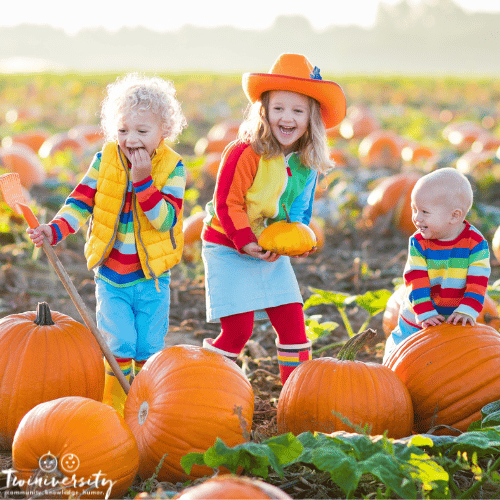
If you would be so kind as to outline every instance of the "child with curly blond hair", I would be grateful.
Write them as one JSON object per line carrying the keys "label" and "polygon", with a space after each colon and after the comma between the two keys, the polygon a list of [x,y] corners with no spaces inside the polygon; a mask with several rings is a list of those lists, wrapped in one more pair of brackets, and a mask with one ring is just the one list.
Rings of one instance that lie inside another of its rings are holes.
{"label": "child with curly blond hair", "polygon": [[[85,251],[88,266],[95,274],[97,307],[96,314],[97,326],[105,337],[125,376],[129,378],[132,368],[136,374],[149,357],[164,347],[164,337],[168,331],[170,302],[170,269],[180,261],[183,248],[182,217],[186,176],[181,157],[167,145],[167,140],[173,141],[180,134],[186,123],[172,83],[157,77],[145,77],[136,73],[131,73],[109,85],[101,110],[101,124],[106,140],[102,150],[95,155],[87,172],[50,223],[27,231],[35,246],[40,246],[46,237],[53,246],[75,232],[90,219]],[[105,359],[106,375],[104,401],[122,413],[126,395],[111,368]]]}

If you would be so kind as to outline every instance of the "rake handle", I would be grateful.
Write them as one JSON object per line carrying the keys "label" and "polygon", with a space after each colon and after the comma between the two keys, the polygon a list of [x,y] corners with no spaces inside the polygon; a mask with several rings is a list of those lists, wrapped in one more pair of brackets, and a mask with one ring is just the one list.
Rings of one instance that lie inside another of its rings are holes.
{"label": "rake handle", "polygon": [[87,308],[66,271],[62,265],[54,250],[46,238],[44,236],[43,244],[43,248],[49,260],[67,291],[85,323],[96,339],[103,353],[124,391],[127,395],[130,388],[130,384],[120,368],[115,358],[93,320],[89,313]]}

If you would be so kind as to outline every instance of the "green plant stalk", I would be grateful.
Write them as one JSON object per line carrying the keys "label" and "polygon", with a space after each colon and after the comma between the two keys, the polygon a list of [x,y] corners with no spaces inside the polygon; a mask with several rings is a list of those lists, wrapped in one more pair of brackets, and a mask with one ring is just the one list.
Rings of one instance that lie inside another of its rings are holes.
{"label": "green plant stalk", "polygon": [[500,455],[493,464],[484,474],[482,478],[471,486],[470,488],[461,494],[458,498],[461,499],[470,499],[475,492],[480,488],[482,484],[488,480],[488,476],[500,466]]}
{"label": "green plant stalk", "polygon": [[313,355],[317,355],[322,353],[330,349],[333,349],[337,347],[342,347],[345,343],[345,341],[340,341],[322,347],[312,352]]}
{"label": "green plant stalk", "polygon": [[345,311],[345,309],[346,308],[337,306],[337,308],[340,314],[343,321],[345,327],[350,338],[354,336],[354,331]]}

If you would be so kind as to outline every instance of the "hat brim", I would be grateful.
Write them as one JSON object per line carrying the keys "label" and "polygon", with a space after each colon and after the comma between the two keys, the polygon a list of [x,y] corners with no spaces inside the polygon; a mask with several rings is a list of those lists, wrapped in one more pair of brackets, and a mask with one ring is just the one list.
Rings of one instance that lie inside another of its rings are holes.
{"label": "hat brim", "polygon": [[273,90],[282,90],[300,93],[311,97],[317,100],[320,104],[321,113],[326,129],[329,129],[337,125],[344,119],[346,112],[346,101],[344,93],[340,86],[334,82],[326,80],[306,79],[277,74],[263,73],[244,73],[242,79],[242,83],[243,89],[247,97],[252,103],[257,101],[263,92]]}

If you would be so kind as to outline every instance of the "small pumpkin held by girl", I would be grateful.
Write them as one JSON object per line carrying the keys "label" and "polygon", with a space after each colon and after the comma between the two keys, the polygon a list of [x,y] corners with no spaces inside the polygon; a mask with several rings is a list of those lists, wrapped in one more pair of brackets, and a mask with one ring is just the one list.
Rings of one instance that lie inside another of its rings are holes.
{"label": "small pumpkin held by girl", "polygon": [[[239,131],[238,138],[227,146],[223,153],[213,197],[207,205],[202,234],[206,287],[207,322],[221,322],[221,333],[214,339],[204,339],[204,347],[236,359],[253,333],[254,318],[270,320],[277,334],[276,342],[281,379],[283,384],[295,367],[311,357],[311,345],[306,336],[302,297],[289,257],[261,247],[257,239],[268,225],[284,219],[287,211],[291,220],[306,224],[310,221],[318,175],[331,169],[325,130],[341,123],[346,111],[346,99],[341,87],[334,82],[322,79],[319,68],[312,65],[305,56],[298,54],[281,54],[268,73],[244,73],[242,81],[243,89],[251,104]],[[313,252],[306,251],[296,256],[304,257]]]}

